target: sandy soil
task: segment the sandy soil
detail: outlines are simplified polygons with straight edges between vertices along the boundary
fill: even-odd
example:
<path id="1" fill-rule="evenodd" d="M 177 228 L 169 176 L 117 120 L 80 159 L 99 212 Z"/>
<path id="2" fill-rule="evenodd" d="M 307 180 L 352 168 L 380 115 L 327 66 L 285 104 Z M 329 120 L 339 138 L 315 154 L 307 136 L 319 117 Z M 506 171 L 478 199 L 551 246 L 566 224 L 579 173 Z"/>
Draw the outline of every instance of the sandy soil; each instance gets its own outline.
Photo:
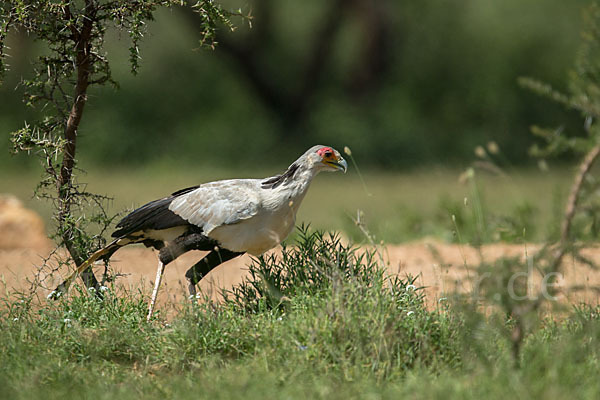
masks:
<path id="1" fill-rule="evenodd" d="M 477 265 L 480 259 L 478 251 L 472 247 L 452 245 L 431 240 L 425 240 L 401 245 L 387 246 L 383 252 L 389 272 L 403 277 L 409 275 L 417 277 L 417 285 L 425 287 L 429 304 L 433 305 L 451 291 L 472 292 L 478 283 L 494 277 L 477 275 L 475 271 L 466 269 L 464 265 Z M 121 250 L 114 255 L 112 266 L 114 270 L 125 275 L 118 278 L 118 283 L 126 288 L 143 291 L 149 298 L 156 273 L 157 255 L 155 251 L 141 247 L 129 247 Z M 8 290 L 28 290 L 33 279 L 49 249 L 0 249 L 0 276 Z M 600 284 L 600 271 L 595 271 L 572 260 L 566 260 L 564 275 L 557 281 L 561 289 L 560 300 L 575 303 L 583 301 L 594 304 L 598 304 L 598 296 L 593 287 Z M 203 256 L 203 252 L 189 252 L 167 266 L 159 299 L 158 307 L 179 304 L 187 295 L 184 276 L 186 269 Z M 221 288 L 231 288 L 245 277 L 250 256 L 242 256 L 218 267 L 203 279 L 200 285 L 202 291 L 217 299 Z M 483 258 L 489 262 L 503 256 L 525 257 L 534 253 L 536 245 L 493 244 L 482 247 Z M 48 294 L 68 271 L 66 266 L 57 273 L 47 277 L 44 271 L 40 276 L 45 279 L 46 289 L 38 289 L 40 297 Z M 543 278 L 536 273 L 524 269 L 516 279 L 529 279 L 533 288 L 539 288 Z M 600 263 L 600 250 L 591 248 L 585 255 Z M 575 285 L 582 287 L 584 291 L 572 291 L 567 289 Z M 97 275 L 102 273 L 104 267 L 96 266 Z"/>

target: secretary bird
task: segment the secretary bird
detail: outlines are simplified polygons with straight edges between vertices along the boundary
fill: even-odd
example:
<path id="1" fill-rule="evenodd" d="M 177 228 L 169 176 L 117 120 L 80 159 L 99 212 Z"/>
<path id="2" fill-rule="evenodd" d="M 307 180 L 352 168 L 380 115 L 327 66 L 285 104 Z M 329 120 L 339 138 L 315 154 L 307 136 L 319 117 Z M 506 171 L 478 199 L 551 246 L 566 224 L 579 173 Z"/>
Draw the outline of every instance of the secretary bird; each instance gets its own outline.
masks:
<path id="1" fill-rule="evenodd" d="M 130 213 L 117 224 L 117 230 L 112 233 L 113 241 L 95 253 L 83 263 L 60 285 L 48 297 L 56 298 L 66 291 L 74 279 L 94 262 L 101 259 L 107 261 L 118 249 L 129 244 L 140 243 L 159 250 L 159 260 L 156 280 L 149 307 L 148 320 L 151 316 L 165 266 L 182 254 L 191 250 L 211 251 L 185 272 L 191 297 L 196 294 L 196 284 L 210 271 L 222 263 L 245 253 L 257 256 L 276 246 L 294 229 L 296 214 L 313 178 L 321 171 L 347 171 L 347 163 L 338 151 L 328 146 L 317 145 L 312 147 L 291 164 L 282 174 L 263 179 L 234 179 L 211 182 L 177 191 L 167 197 L 150 202 Z"/>

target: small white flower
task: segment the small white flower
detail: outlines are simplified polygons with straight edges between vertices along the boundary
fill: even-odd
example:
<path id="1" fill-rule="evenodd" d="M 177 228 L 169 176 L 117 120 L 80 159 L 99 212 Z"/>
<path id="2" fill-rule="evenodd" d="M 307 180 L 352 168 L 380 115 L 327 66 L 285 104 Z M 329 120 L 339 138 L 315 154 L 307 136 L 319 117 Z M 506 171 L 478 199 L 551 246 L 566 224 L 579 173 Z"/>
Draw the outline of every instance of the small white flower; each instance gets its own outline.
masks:
<path id="1" fill-rule="evenodd" d="M 62 321 L 66 324 L 69 324 L 71 321 L 71 319 L 67 318 L 66 318 Z"/>
<path id="2" fill-rule="evenodd" d="M 406 286 L 406 291 L 413 290 L 413 291 L 416 290 L 416 286 L 411 284 L 410 284 Z"/>
<path id="3" fill-rule="evenodd" d="M 197 293 L 195 296 L 196 299 L 201 299 L 202 296 L 201 293 Z"/>
<path id="4" fill-rule="evenodd" d="M 19 319 L 20 318 L 17 317 L 13 318 L 13 321 L 18 321 Z"/>
<path id="5" fill-rule="evenodd" d="M 94 287 L 90 287 L 89 286 L 88 291 L 93 292 L 97 291 L 96 290 Z"/>
<path id="6" fill-rule="evenodd" d="M 409 316 L 415 313 L 413 312 L 415 311 L 410 310 L 412 311 L 408 311 L 406 315 Z"/>
<path id="7" fill-rule="evenodd" d="M 63 294 L 59 291 L 53 290 L 47 297 L 47 299 L 55 299 L 61 296 Z"/>
<path id="8" fill-rule="evenodd" d="M 283 318 L 281 316 L 277 318 L 277 321 L 282 321 Z"/>
<path id="9" fill-rule="evenodd" d="M 99 288 L 100 292 L 104 292 L 109 290 L 110 289 L 106 286 L 100 286 Z"/>
<path id="10" fill-rule="evenodd" d="M 195 298 L 195 296 L 193 295 L 191 295 L 187 298 L 190 300 L 194 300 Z"/>

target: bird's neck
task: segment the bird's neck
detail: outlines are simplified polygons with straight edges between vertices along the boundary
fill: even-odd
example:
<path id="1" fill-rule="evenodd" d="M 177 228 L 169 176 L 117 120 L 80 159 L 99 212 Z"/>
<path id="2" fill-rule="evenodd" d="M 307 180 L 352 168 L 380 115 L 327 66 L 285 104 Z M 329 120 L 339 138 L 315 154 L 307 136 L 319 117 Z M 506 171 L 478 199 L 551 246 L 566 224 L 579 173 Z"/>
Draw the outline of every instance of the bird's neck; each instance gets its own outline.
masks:
<path id="1" fill-rule="evenodd" d="M 285 172 L 277 176 L 263 180 L 262 185 L 263 189 L 271 192 L 279 201 L 286 202 L 291 201 L 297 207 L 306 193 L 314 177 L 317 173 L 314 169 L 305 167 L 301 165 L 292 164 Z"/>
<path id="2" fill-rule="evenodd" d="M 312 169 L 298 169 L 294 175 L 294 177 L 288 186 L 288 191 L 290 196 L 294 198 L 299 197 L 304 197 L 313 179 L 317 173 Z"/>

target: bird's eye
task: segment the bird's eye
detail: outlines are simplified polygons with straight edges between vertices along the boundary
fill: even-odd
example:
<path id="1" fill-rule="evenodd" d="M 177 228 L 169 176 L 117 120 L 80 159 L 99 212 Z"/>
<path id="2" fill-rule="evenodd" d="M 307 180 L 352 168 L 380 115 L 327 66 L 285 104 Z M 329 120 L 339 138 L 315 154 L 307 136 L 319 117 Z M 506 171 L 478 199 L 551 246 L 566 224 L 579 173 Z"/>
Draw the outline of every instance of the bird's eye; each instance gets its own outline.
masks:
<path id="1" fill-rule="evenodd" d="M 325 158 L 327 158 L 332 157 L 333 153 L 330 151 L 326 151 L 324 154 Z"/>

